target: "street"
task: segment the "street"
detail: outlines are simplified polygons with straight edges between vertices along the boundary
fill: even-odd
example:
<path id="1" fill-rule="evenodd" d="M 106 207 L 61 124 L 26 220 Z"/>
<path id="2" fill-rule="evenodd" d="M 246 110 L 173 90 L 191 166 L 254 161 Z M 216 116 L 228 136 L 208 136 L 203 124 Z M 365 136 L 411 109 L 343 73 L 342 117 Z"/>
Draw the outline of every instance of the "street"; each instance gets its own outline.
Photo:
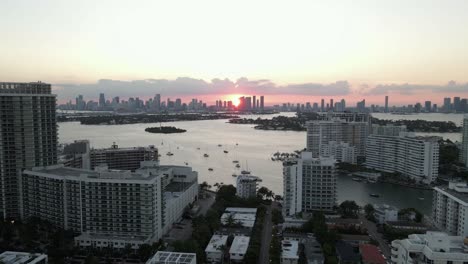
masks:
<path id="1" fill-rule="evenodd" d="M 389 245 L 388 245 L 386 240 L 384 239 L 382 234 L 377 232 L 377 229 L 376 224 L 368 220 L 361 214 L 359 214 L 359 218 L 363 225 L 363 227 L 367 229 L 369 236 L 375 240 L 379 243 L 379 247 L 381 250 L 383 255 L 389 260 L 390 258 L 391 253 Z"/>
<path id="2" fill-rule="evenodd" d="M 268 206 L 267 207 L 266 215 L 265 215 L 263 227 L 262 234 L 261 246 L 258 259 L 260 264 L 268 264 L 269 262 L 269 250 L 271 241 L 272 231 L 271 210 L 272 205 Z"/>

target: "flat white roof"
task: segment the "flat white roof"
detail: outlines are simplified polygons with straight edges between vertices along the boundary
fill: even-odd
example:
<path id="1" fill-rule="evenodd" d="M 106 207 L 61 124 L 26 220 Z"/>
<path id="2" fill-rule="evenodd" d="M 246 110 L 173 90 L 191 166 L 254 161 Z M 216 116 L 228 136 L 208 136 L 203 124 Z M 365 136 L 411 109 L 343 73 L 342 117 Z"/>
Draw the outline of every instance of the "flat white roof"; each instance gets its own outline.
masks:
<path id="1" fill-rule="evenodd" d="M 256 215 L 252 214 L 232 213 L 224 213 L 221 217 L 221 221 L 223 224 L 227 224 L 229 217 L 232 216 L 232 219 L 233 217 L 235 223 L 240 223 L 243 225 L 242 226 L 251 228 L 253 227 L 255 223 Z"/>
<path id="2" fill-rule="evenodd" d="M 195 263 L 196 258 L 196 254 L 194 253 L 171 252 L 166 251 L 158 251 L 153 257 L 146 262 L 146 264 L 166 263 L 183 264 L 188 264 Z"/>
<path id="3" fill-rule="evenodd" d="M 0 254 L 0 262 L 7 264 L 16 264 L 29 263 L 31 264 L 39 262 L 39 261 L 47 259 L 47 255 L 43 254 L 36 253 L 20 252 L 8 251 L 6 251 Z"/>
<path id="4" fill-rule="evenodd" d="M 298 255 L 299 246 L 299 242 L 294 240 L 282 240 L 282 252 L 281 257 L 287 259 L 299 259 L 299 253 Z"/>
<path id="5" fill-rule="evenodd" d="M 250 237 L 246 236 L 235 236 L 230 249 L 229 252 L 231 254 L 245 254 L 247 251 L 249 245 L 250 239 Z"/>
<path id="6" fill-rule="evenodd" d="M 227 235 L 213 235 L 210 240 L 210 241 L 205 250 L 205 252 L 220 252 L 221 250 L 221 246 L 226 245 L 228 237 Z"/>

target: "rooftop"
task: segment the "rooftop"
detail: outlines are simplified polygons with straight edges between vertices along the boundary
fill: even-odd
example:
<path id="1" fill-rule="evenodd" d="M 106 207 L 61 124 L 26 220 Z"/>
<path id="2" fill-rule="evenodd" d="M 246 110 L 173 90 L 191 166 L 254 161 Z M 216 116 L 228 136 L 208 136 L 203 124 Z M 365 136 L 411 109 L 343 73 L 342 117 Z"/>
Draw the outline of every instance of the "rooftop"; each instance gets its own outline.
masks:
<path id="1" fill-rule="evenodd" d="M 299 242 L 294 240 L 282 240 L 282 252 L 281 257 L 285 259 L 299 259 Z"/>
<path id="2" fill-rule="evenodd" d="M 407 241 L 408 243 L 418 245 L 424 245 L 431 249 L 432 251 L 442 253 L 464 253 L 464 238 L 460 236 L 451 236 L 443 232 L 439 232 L 429 231 L 424 234 L 413 234 L 408 236 L 408 239 L 404 239 L 403 241 Z"/>
<path id="3" fill-rule="evenodd" d="M 384 264 L 387 262 L 386 261 L 379 250 L 375 245 L 367 244 L 362 244 L 359 246 L 362 257 L 364 263 L 380 264 Z"/>
<path id="4" fill-rule="evenodd" d="M 316 240 L 314 236 L 309 236 L 307 239 L 303 240 L 304 249 L 304 253 L 306 258 L 309 262 L 313 260 L 319 260 L 316 262 L 320 263 L 323 263 L 324 257 L 322 249 L 320 243 Z"/>
<path id="5" fill-rule="evenodd" d="M 233 207 L 227 207 L 225 210 L 225 212 L 246 213 L 253 214 L 255 215 L 257 211 L 257 208 L 251 208 Z"/>
<path id="6" fill-rule="evenodd" d="M 397 211 L 399 210 L 395 207 L 387 204 L 375 204 L 374 207 L 375 210 L 380 211 L 392 210 L 393 211 Z"/>
<path id="7" fill-rule="evenodd" d="M 223 224 L 227 224 L 229 217 L 230 219 L 231 216 L 235 223 L 241 222 L 242 226 L 251 228 L 253 227 L 255 223 L 256 215 L 254 214 L 238 213 L 232 212 L 230 213 L 223 213 L 223 215 L 221 217 L 221 221 Z"/>
<path id="8" fill-rule="evenodd" d="M 158 251 L 153 257 L 146 262 L 146 264 L 168 263 L 179 264 L 188 264 L 193 263 L 194 260 L 196 260 L 196 254 L 194 253 L 169 252 L 167 251 Z"/>
<path id="9" fill-rule="evenodd" d="M 246 236 L 235 236 L 230 249 L 229 252 L 230 254 L 234 253 L 235 254 L 245 254 L 247 251 L 249 245 L 250 239 L 250 237 Z"/>
<path id="10" fill-rule="evenodd" d="M 242 174 L 237 177 L 237 182 L 260 182 L 262 181 L 259 177 L 248 174 L 246 175 L 247 174 Z"/>
<path id="11" fill-rule="evenodd" d="M 96 149 L 94 148 L 90 149 L 94 152 L 124 152 L 128 151 L 153 150 L 157 150 L 154 145 L 150 145 L 146 147 L 141 146 L 135 147 L 129 147 L 119 148 L 119 146 L 115 144 L 114 144 L 109 148 L 102 148 Z"/>
<path id="12" fill-rule="evenodd" d="M 449 186 L 439 186 L 434 188 L 434 190 L 441 192 L 445 192 L 445 193 L 450 195 L 456 199 L 461 203 L 462 203 L 466 206 L 468 206 L 468 187 L 463 187 L 463 184 L 457 183 L 450 183 Z"/>
<path id="13" fill-rule="evenodd" d="M 219 252 L 221 251 L 221 247 L 226 245 L 228 237 L 227 235 L 213 235 L 210 240 L 205 250 L 205 252 Z"/>
<path id="14" fill-rule="evenodd" d="M 18 252 L 8 251 L 6 251 L 0 254 L 0 261 L 1 263 L 10 264 L 14 264 L 31 263 L 29 264 L 38 263 L 39 261 L 46 260 L 48 255 L 36 253 Z"/>
<path id="15" fill-rule="evenodd" d="M 336 243 L 336 250 L 337 254 L 339 257 L 341 262 L 351 262 L 356 263 L 360 261 L 360 257 L 359 252 L 355 251 L 354 247 L 350 244 L 341 240 Z"/>
<path id="16" fill-rule="evenodd" d="M 143 163 L 144 167 L 140 168 L 135 172 L 120 170 L 110 170 L 105 166 L 99 166 L 94 170 L 90 170 L 65 167 L 62 165 L 55 165 L 44 167 L 36 167 L 31 170 L 24 171 L 28 174 L 43 176 L 53 178 L 60 178 L 64 177 L 68 179 L 75 180 L 102 181 L 102 180 L 128 181 L 133 181 L 146 183 L 153 180 L 161 175 L 171 174 L 172 171 L 182 169 L 181 175 L 187 173 L 187 174 L 194 173 L 190 167 L 165 165 L 161 166 L 156 162 L 152 161 L 150 168 L 148 165 L 150 163 Z M 192 183 L 188 184 L 179 184 L 178 182 L 174 184 L 170 184 L 166 187 L 170 191 L 175 191 L 190 187 Z"/>

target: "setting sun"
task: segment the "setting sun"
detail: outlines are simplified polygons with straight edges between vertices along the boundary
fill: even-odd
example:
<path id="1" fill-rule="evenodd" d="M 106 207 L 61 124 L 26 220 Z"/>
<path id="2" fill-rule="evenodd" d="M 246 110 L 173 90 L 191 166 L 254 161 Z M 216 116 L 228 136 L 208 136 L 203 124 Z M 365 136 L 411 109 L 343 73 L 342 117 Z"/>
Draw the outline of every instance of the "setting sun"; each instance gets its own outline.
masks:
<path id="1" fill-rule="evenodd" d="M 239 98 L 243 96 L 239 94 L 230 94 L 232 95 L 228 95 L 226 100 L 228 101 L 232 101 L 233 106 L 238 106 L 240 102 Z"/>

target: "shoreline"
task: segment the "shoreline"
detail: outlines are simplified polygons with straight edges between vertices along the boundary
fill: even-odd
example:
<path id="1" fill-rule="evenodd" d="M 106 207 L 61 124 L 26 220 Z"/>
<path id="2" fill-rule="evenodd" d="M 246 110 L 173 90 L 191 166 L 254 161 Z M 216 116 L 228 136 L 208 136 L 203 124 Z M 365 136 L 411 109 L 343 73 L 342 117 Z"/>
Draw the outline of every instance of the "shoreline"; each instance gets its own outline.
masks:
<path id="1" fill-rule="evenodd" d="M 400 186 L 406 187 L 414 189 L 428 190 L 432 190 L 433 188 L 434 187 L 428 186 L 423 186 L 410 184 L 398 182 L 386 180 L 383 180 L 379 179 L 378 182 L 387 183 Z"/>

